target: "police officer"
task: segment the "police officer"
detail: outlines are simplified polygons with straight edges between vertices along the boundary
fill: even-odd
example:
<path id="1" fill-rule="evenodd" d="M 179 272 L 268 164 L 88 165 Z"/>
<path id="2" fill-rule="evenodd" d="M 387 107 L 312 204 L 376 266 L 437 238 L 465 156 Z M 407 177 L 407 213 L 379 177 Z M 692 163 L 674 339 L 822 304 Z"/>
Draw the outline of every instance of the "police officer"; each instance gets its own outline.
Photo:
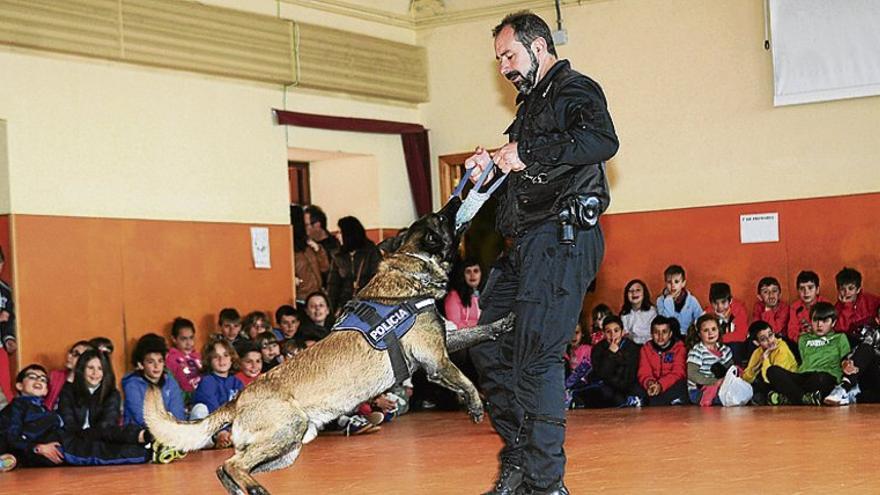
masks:
<path id="1" fill-rule="evenodd" d="M 477 368 L 493 426 L 503 440 L 498 480 L 489 494 L 569 494 L 563 482 L 565 459 L 563 447 L 565 428 L 563 352 L 575 328 L 588 284 L 594 279 L 604 252 L 603 234 L 595 221 L 610 201 L 604 163 L 617 153 L 618 141 L 603 93 L 598 83 L 571 69 L 568 60 L 558 60 L 549 27 L 541 18 L 527 11 L 506 16 L 492 32 L 501 74 L 517 88 L 517 116 L 506 132 L 510 142 L 491 155 L 481 147 L 466 162 L 474 178 L 494 162 L 493 178 L 510 173 L 498 194 L 497 228 L 509 241 L 510 248 L 495 262 L 481 299 L 481 323 L 493 321 L 514 310 L 517 317 L 515 330 L 497 341 L 483 343 L 470 350 Z"/>

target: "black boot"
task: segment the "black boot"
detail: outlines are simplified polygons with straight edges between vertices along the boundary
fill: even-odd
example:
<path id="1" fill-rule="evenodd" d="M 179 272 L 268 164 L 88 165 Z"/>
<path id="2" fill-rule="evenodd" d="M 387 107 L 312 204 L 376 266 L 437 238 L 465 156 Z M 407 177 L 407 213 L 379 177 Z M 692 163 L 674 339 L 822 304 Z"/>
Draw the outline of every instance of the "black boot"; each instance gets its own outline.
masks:
<path id="1" fill-rule="evenodd" d="M 570 495 L 569 491 L 562 481 L 556 483 L 545 489 L 531 488 L 527 486 L 523 486 L 524 490 L 520 492 L 526 495 Z"/>
<path id="2" fill-rule="evenodd" d="M 492 490 L 482 495 L 515 495 L 519 493 L 518 489 L 520 489 L 523 482 L 524 475 L 522 467 L 511 463 L 504 463 L 503 461 L 498 477 Z"/>

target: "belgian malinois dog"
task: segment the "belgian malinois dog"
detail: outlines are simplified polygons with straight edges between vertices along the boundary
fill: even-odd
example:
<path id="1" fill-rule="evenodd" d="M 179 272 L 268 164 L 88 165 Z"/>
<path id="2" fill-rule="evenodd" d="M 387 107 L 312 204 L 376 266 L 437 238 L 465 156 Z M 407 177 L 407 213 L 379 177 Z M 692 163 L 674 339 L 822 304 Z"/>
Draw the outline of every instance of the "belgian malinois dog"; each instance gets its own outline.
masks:
<path id="1" fill-rule="evenodd" d="M 238 396 L 201 421 L 191 422 L 178 421 L 165 411 L 157 387 L 147 391 L 144 414 L 149 430 L 159 442 L 184 451 L 196 450 L 209 444 L 213 434 L 230 423 L 235 453 L 217 469 L 217 476 L 230 494 L 255 495 L 268 493 L 250 474 L 284 468 L 294 462 L 303 445 L 312 439 L 315 425 L 323 425 L 387 390 L 396 382 L 388 353 L 374 349 L 357 331 L 335 331 L 306 351 L 302 352 L 251 383 Z M 376 275 L 357 295 L 358 299 L 396 305 L 406 298 L 432 297 L 439 301 L 445 294 L 450 265 L 466 225 L 456 226 L 455 217 L 461 200 L 454 198 L 442 209 L 417 220 L 400 238 L 395 251 L 387 255 L 380 264 Z M 483 417 L 483 407 L 476 388 L 450 360 L 447 354 L 493 337 L 512 328 L 512 317 L 487 325 L 446 333 L 444 320 L 433 311 L 419 313 L 412 329 L 399 340 L 410 372 L 422 366 L 430 380 L 460 394 L 473 421 L 478 423 Z M 312 433 L 305 438 L 311 424 Z"/>

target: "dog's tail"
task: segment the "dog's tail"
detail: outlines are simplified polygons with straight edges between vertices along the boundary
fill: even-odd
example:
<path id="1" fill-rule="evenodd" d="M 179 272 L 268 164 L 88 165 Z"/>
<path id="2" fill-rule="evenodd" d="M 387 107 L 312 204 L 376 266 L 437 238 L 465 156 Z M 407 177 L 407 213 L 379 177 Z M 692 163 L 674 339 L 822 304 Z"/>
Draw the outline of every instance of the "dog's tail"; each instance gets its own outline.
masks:
<path id="1" fill-rule="evenodd" d="M 144 418 L 151 434 L 161 443 L 182 451 L 191 451 L 200 449 L 210 444 L 212 435 L 234 420 L 235 414 L 235 400 L 230 401 L 225 404 L 203 419 L 198 421 L 179 421 L 165 410 L 160 387 L 151 384 L 147 389 L 144 404 Z"/>

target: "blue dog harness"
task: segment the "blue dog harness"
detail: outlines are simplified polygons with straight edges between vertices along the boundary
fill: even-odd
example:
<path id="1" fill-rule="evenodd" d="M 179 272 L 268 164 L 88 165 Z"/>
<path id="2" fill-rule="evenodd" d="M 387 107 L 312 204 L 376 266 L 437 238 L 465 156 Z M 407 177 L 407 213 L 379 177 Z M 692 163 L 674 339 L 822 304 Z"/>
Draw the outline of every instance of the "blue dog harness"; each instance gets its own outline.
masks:
<path id="1" fill-rule="evenodd" d="M 408 300 L 400 304 L 392 306 L 369 301 L 352 300 L 345 305 L 343 316 L 339 322 L 332 327 L 331 331 L 358 331 L 373 348 L 382 351 L 388 351 L 397 384 L 401 383 L 410 377 L 409 369 L 399 341 L 414 325 L 417 316 L 423 312 L 436 311 L 434 298 L 421 298 Z"/>

